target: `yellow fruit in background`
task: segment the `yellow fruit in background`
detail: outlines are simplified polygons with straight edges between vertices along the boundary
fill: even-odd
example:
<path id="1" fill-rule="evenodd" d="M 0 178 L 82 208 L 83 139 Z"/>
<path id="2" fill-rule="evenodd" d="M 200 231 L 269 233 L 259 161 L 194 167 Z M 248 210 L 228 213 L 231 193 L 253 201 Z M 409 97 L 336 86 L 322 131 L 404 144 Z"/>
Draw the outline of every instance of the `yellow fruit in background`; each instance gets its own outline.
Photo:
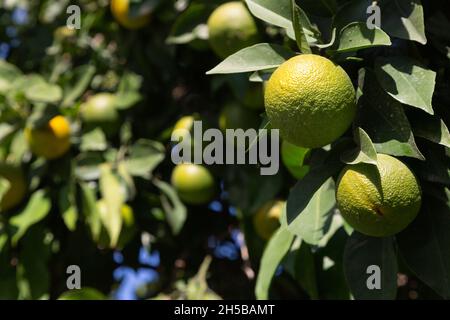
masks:
<path id="1" fill-rule="evenodd" d="M 118 22 L 124 27 L 130 29 L 138 29 L 143 27 L 148 24 L 151 18 L 151 14 L 148 12 L 134 16 L 130 11 L 130 0 L 111 0 L 111 10 L 113 15 Z"/>
<path id="2" fill-rule="evenodd" d="M 285 203 L 284 201 L 274 200 L 267 203 L 259 209 L 253 218 L 253 224 L 256 232 L 262 239 L 268 240 L 277 229 L 279 228 L 280 224 L 279 220 Z"/>
<path id="3" fill-rule="evenodd" d="M 180 164 L 175 167 L 172 173 L 171 180 L 172 185 L 178 193 L 179 197 L 186 203 L 199 205 L 208 203 L 214 195 L 216 191 L 216 186 L 214 178 L 208 169 L 203 166 L 194 164 L 184 163 L 186 164 Z"/>
<path id="4" fill-rule="evenodd" d="M 3 196 L 0 203 L 0 211 L 6 211 L 15 207 L 23 200 L 26 194 L 27 190 L 27 183 L 24 175 L 22 170 L 19 166 L 15 166 L 10 164 L 0 163 L 0 177 L 8 181 L 9 183 L 9 189 Z"/>
<path id="5" fill-rule="evenodd" d="M 237 1 L 232 1 L 224 4 L 215 9 L 208 19 L 209 39 L 210 44 L 213 50 L 219 57 L 224 58 L 244 48 L 258 43 L 260 39 L 257 26 L 255 21 L 243 2 Z"/>
<path id="6" fill-rule="evenodd" d="M 342 215 L 349 225 L 358 231 L 369 236 L 382 237 L 393 235 L 407 227 L 415 218 L 421 208 L 421 188 L 413 172 L 401 161 L 389 155 L 378 154 L 378 166 L 363 163 L 345 166 L 338 179 L 336 194 L 337 204 Z"/>
<path id="7" fill-rule="evenodd" d="M 266 86 L 265 93 L 265 108 L 272 127 L 280 130 L 280 136 L 289 142 L 300 147 L 313 148 L 321 147 L 332 143 L 348 129 L 354 118 L 356 111 L 356 101 L 355 90 L 349 77 L 343 69 L 326 58 L 312 54 L 305 54 L 296 56 L 286 61 L 273 73 Z"/>
<path id="8" fill-rule="evenodd" d="M 49 160 L 58 158 L 65 154 L 70 148 L 71 142 L 70 144 L 71 131 L 69 122 L 62 116 L 55 116 L 44 126 L 40 128 L 26 128 L 25 135 L 31 150 L 36 155 L 45 158 Z"/>

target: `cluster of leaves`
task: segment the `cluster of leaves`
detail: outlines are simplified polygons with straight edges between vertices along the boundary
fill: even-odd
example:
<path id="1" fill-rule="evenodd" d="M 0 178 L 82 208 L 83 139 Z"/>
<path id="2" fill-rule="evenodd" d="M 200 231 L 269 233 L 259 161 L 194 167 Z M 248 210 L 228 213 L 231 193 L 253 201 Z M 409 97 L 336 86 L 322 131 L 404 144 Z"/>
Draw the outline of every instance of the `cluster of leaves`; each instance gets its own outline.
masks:
<path id="1" fill-rule="evenodd" d="M 0 160 L 21 164 L 29 178 L 30 192 L 23 204 L 11 212 L 0 214 L 0 298 L 56 298 L 66 289 L 65 267 L 74 263 L 82 267 L 82 287 L 93 287 L 109 295 L 113 285 L 113 249 L 120 249 L 128 265 L 139 268 L 138 253 L 143 238 L 150 239 L 150 248 L 161 252 L 158 283 L 148 286 L 142 296 L 166 298 L 219 298 L 206 284 L 206 269 L 210 274 L 208 285 L 223 298 L 350 298 L 403 298 L 397 287 L 397 272 L 404 273 L 420 281 L 422 297 L 450 297 L 449 183 L 449 141 L 447 106 L 450 102 L 450 43 L 447 33 L 450 17 L 444 15 L 445 0 L 427 3 L 416 0 L 378 1 L 382 15 L 382 28 L 368 29 L 366 9 L 373 1 L 313 0 L 246 0 L 246 6 L 258 20 L 266 42 L 244 49 L 219 62 L 209 48 L 206 22 L 213 9 L 225 1 L 161 1 L 153 11 L 151 25 L 137 31 L 124 30 L 111 16 L 108 1 L 80 0 L 82 29 L 75 31 L 65 28 L 67 1 L 15 1 L 0 5 L 0 41 L 11 44 L 7 62 L 0 60 Z M 215 124 L 225 100 L 240 100 L 251 83 L 262 84 L 282 62 L 300 52 L 322 54 L 345 67 L 358 89 L 358 116 L 351 131 L 328 148 L 302 151 L 298 166 L 307 175 L 300 180 L 293 179 L 285 167 L 275 176 L 261 176 L 255 166 L 211 166 L 211 170 L 220 183 L 222 191 L 215 199 L 221 206 L 216 215 L 206 206 L 191 207 L 183 204 L 169 182 L 172 169 L 169 137 L 177 118 L 195 113 Z M 416 221 L 403 232 L 392 238 L 370 238 L 351 231 L 339 215 L 334 194 L 336 175 L 346 163 L 376 163 L 377 152 L 402 157 L 419 177 L 424 195 L 422 211 Z M 59 160 L 47 161 L 33 156 L 24 139 L 24 128 L 47 120 L 57 113 L 70 119 L 73 134 L 71 151 Z M 110 137 L 99 129 L 87 131 L 80 116 L 80 106 L 88 97 L 101 92 L 113 93 L 122 119 L 120 131 Z M 275 198 L 288 199 L 279 229 L 267 244 L 255 234 L 252 222 L 255 210 Z M 246 239 L 237 260 L 203 258 L 214 253 L 208 245 L 211 239 L 228 240 L 238 228 Z M 383 269 L 382 290 L 368 291 L 366 285 L 366 267 L 375 264 Z M 120 208 L 126 202 L 134 211 L 133 237 L 121 244 L 124 223 Z M 15 8 L 26 8 L 28 18 L 20 23 L 13 19 Z M 97 291 L 87 290 L 84 296 L 66 294 L 66 298 L 103 298 Z M 102 215 L 95 203 L 102 198 L 108 208 L 107 215 Z M 238 208 L 237 215 L 229 215 L 230 207 Z M 261 127 L 271 126 L 264 118 Z"/>
<path id="2" fill-rule="evenodd" d="M 353 125 L 353 140 L 345 135 L 326 150 L 311 150 L 311 171 L 290 190 L 281 229 L 270 241 L 264 253 L 256 287 L 257 298 L 268 298 L 269 285 L 279 263 L 292 270 L 292 274 L 312 298 L 324 297 L 320 290 L 322 272 L 327 272 L 330 267 L 320 268 L 313 256 L 328 255 L 329 247 L 342 240 L 342 229 L 349 235 L 348 240 L 340 242 L 342 257 L 336 257 L 334 267 L 345 273 L 347 285 L 355 298 L 370 298 L 393 299 L 397 297 L 397 275 L 400 267 L 411 272 L 443 298 L 449 298 L 449 258 L 450 240 L 446 234 L 450 221 L 448 202 L 450 133 L 447 127 L 449 94 L 448 90 L 450 58 L 449 43 L 435 26 L 449 26 L 449 20 L 440 11 L 441 2 L 425 9 L 420 1 L 378 1 L 383 22 L 380 27 L 369 28 L 366 23 L 369 17 L 366 10 L 372 5 L 372 1 L 282 1 L 246 0 L 248 7 L 253 15 L 267 23 L 284 29 L 287 35 L 298 47 L 268 43 L 258 44 L 235 53 L 210 70 L 207 74 L 251 73 L 249 81 L 265 81 L 274 69 L 297 52 L 322 54 L 345 67 L 357 85 L 358 113 Z M 371 238 L 352 231 L 340 218 L 336 206 L 334 181 L 344 164 L 366 163 L 376 165 L 378 152 L 404 158 L 418 176 L 423 187 L 424 200 L 421 212 L 415 222 L 395 238 Z M 366 284 L 367 275 L 366 270 L 369 265 L 379 265 L 382 271 L 382 290 L 370 290 Z"/>

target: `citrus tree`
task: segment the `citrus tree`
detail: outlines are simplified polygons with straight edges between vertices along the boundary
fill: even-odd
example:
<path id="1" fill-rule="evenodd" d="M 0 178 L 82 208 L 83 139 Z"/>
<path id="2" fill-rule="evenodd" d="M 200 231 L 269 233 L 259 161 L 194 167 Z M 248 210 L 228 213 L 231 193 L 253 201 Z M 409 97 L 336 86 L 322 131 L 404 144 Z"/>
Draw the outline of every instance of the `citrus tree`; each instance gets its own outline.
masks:
<path id="1" fill-rule="evenodd" d="M 0 298 L 15 299 L 59 298 L 64 299 L 146 298 L 167 299 L 351 299 L 385 299 L 450 298 L 449 129 L 450 40 L 446 32 L 450 26 L 449 5 L 443 0 L 430 1 L 302 0 L 191 1 L 125 0 L 33 1 L 11 0 L 0 4 Z M 185 141 L 193 153 L 208 149 L 207 143 L 193 139 L 198 122 L 205 128 L 219 128 L 224 135 L 228 129 L 267 129 L 271 138 L 277 129 L 280 135 L 279 170 L 274 175 L 262 175 L 260 166 L 250 163 L 173 163 L 173 155 Z M 263 132 L 242 142 L 248 152 L 268 139 Z M 81 269 L 81 289 L 72 290 L 73 276 L 71 266 Z M 179 129 L 184 131 L 177 142 L 170 138 Z"/>

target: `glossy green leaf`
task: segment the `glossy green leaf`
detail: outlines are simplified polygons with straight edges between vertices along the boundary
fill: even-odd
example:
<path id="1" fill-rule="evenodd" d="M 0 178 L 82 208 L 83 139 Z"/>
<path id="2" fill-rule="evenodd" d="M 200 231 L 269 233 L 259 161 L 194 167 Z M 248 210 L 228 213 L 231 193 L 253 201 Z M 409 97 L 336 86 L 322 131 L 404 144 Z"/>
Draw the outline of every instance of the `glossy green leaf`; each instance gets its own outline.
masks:
<path id="1" fill-rule="evenodd" d="M 301 238 L 309 244 L 317 245 L 329 229 L 336 202 L 335 196 L 334 183 L 332 179 L 330 178 L 315 192 L 309 200 L 307 206 L 300 212 L 296 218 L 287 225 L 288 230 Z M 293 198 L 295 194 L 291 192 L 288 201 Z M 283 225 L 288 221 L 286 220 Z"/>
<path id="2" fill-rule="evenodd" d="M 358 146 L 355 150 L 351 150 L 350 152 L 345 153 L 341 156 L 341 160 L 346 163 L 349 164 L 366 163 L 370 164 L 377 165 L 377 153 L 375 147 L 367 133 L 361 128 L 359 127 L 355 135 L 355 139 Z"/>
<path id="3" fill-rule="evenodd" d="M 292 21 L 297 45 L 300 51 L 301 52 L 305 54 L 310 54 L 311 52 L 307 39 L 303 30 L 302 21 L 302 15 L 304 15 L 304 13 L 296 3 L 295 0 L 291 0 L 292 10 Z"/>
<path id="4" fill-rule="evenodd" d="M 389 58 L 378 58 L 375 63 L 375 73 L 380 84 L 387 93 L 395 99 L 402 103 L 421 109 L 430 114 L 433 114 L 432 100 L 435 84 L 436 73 L 421 66 L 413 60 L 407 57 L 391 57 Z"/>
<path id="5" fill-rule="evenodd" d="M 382 46 L 387 46 L 391 45 L 390 37 L 383 31 L 378 28 L 371 29 L 367 28 L 366 24 L 361 22 L 353 22 L 348 25 L 342 29 L 339 35 L 339 44 L 335 51 L 340 53 L 344 52 L 348 52 L 355 51 L 371 47 Z"/>
<path id="6" fill-rule="evenodd" d="M 276 44 L 260 43 L 243 49 L 231 55 L 214 68 L 207 72 L 206 74 L 219 74 L 240 73 L 256 71 L 276 68 L 289 58 L 295 55 L 292 51 Z"/>

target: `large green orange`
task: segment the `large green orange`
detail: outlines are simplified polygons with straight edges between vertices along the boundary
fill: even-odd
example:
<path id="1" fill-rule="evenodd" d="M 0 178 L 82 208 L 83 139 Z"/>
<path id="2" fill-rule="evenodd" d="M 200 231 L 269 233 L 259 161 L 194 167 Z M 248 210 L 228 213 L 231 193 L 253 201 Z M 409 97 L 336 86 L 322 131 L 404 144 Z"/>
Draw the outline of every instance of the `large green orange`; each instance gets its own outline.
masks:
<path id="1" fill-rule="evenodd" d="M 130 7 L 130 0 L 111 0 L 111 11 L 116 20 L 124 27 L 128 29 L 138 29 L 143 27 L 148 24 L 151 18 L 150 13 L 144 13 L 132 14 Z"/>
<path id="2" fill-rule="evenodd" d="M 284 201 L 276 200 L 272 200 L 267 203 L 260 208 L 253 217 L 253 224 L 256 232 L 262 239 L 268 240 L 277 229 L 279 228 L 280 224 L 279 220 L 285 203 Z"/>
<path id="3" fill-rule="evenodd" d="M 59 115 L 52 118 L 47 124 L 42 127 L 36 128 L 27 127 L 25 130 L 25 136 L 32 152 L 36 155 L 51 160 L 61 157 L 70 149 L 71 144 L 70 140 L 71 134 L 70 124 L 65 117 Z"/>
<path id="4" fill-rule="evenodd" d="M 22 170 L 19 166 L 15 166 L 10 164 L 0 163 L 0 177 L 8 181 L 9 185 L 9 189 L 3 196 L 0 202 L 0 212 L 9 210 L 17 206 L 24 198 L 26 194 L 27 190 L 27 185 L 25 177 Z"/>
<path id="5" fill-rule="evenodd" d="M 232 1 L 224 4 L 215 9 L 208 19 L 209 39 L 210 44 L 213 50 L 219 57 L 224 58 L 244 48 L 258 43 L 260 39 L 257 26 L 255 21 L 243 2 L 237 1 Z"/>
<path id="6" fill-rule="evenodd" d="M 312 54 L 305 54 L 296 56 L 286 61 L 273 73 L 266 86 L 265 93 L 265 108 L 272 127 L 280 130 L 281 137 L 291 143 L 301 147 L 314 148 L 321 147 L 331 143 L 341 136 L 350 126 L 356 112 L 356 105 L 355 90 L 349 77 L 343 69 L 326 58 Z"/>
<path id="7" fill-rule="evenodd" d="M 112 135 L 116 133 L 120 127 L 120 115 L 115 106 L 115 102 L 116 98 L 115 95 L 108 93 L 99 93 L 88 98 L 88 99 L 80 108 L 80 114 L 87 131 L 96 128 L 100 128 L 108 135 Z"/>
<path id="8" fill-rule="evenodd" d="M 189 204 L 199 205 L 208 203 L 212 198 L 216 191 L 216 186 L 214 178 L 208 169 L 203 166 L 189 163 L 183 163 L 185 164 L 180 164 L 175 167 L 172 173 L 171 180 L 172 185 L 176 189 L 181 200 Z"/>
<path id="9" fill-rule="evenodd" d="M 344 168 L 338 179 L 336 195 L 338 206 L 343 217 L 355 230 L 370 236 L 381 237 L 393 235 L 401 231 L 413 221 L 421 207 L 421 188 L 413 172 L 401 161 L 389 155 L 378 154 L 378 166 L 362 163 L 354 165 L 349 165 Z"/>

